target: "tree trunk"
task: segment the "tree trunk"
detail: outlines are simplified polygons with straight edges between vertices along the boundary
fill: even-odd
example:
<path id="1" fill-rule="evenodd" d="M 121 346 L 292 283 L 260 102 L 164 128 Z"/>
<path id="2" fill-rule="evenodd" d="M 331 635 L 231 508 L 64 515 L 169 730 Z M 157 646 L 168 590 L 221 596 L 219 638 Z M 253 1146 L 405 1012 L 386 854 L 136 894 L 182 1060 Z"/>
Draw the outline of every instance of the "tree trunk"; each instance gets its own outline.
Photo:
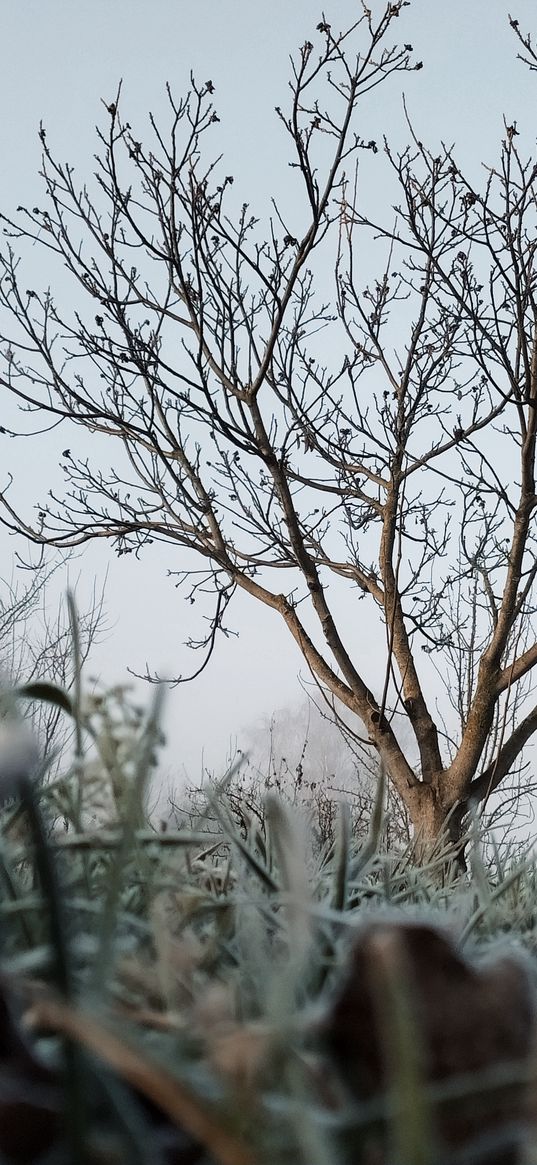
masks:
<path id="1" fill-rule="evenodd" d="M 463 823 L 467 805 L 463 802 L 454 805 L 446 804 L 444 784 L 445 780 L 445 773 L 438 773 L 436 780 L 430 783 L 422 783 L 418 789 L 412 790 L 411 798 L 407 806 L 413 824 L 417 854 L 420 860 L 425 860 L 436 849 L 443 838 L 453 844 L 453 859 L 461 868 L 465 869 L 464 846 L 461 840 Z M 438 791 L 442 789 L 443 797 Z"/>

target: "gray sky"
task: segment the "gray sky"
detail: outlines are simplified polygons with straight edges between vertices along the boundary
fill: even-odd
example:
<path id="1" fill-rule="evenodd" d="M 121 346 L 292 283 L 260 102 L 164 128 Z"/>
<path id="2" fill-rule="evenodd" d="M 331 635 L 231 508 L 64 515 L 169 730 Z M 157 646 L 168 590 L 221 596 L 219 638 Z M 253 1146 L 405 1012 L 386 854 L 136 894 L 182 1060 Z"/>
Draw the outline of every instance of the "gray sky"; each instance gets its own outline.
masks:
<path id="1" fill-rule="evenodd" d="M 23 0 L 18 4 L 3 0 L 3 38 L 0 86 L 1 209 L 10 214 L 19 203 L 40 204 L 38 122 L 43 119 L 52 151 L 75 164 L 81 180 L 93 170 L 94 123 L 107 124 L 100 98 L 111 101 L 123 77 L 123 113 L 145 135 L 148 109 L 160 116 L 166 80 L 179 95 L 187 88 L 191 69 L 200 81 L 213 79 L 221 122 L 216 140 L 243 198 L 265 212 L 268 191 L 293 198 L 284 137 L 273 107 L 286 101 L 289 52 L 311 36 L 323 7 L 308 0 L 199 0 L 191 4 L 174 0 Z M 516 45 L 507 21 L 508 10 L 530 29 L 533 0 L 414 0 L 395 26 L 400 42 L 411 42 L 425 66 L 420 73 L 395 78 L 365 105 L 359 131 L 366 140 L 385 133 L 398 145 L 405 139 L 401 97 L 403 87 L 418 134 L 432 149 L 439 140 L 454 143 L 462 166 L 472 169 L 494 159 L 502 131 L 502 116 L 529 128 L 524 144 L 528 154 L 534 147 L 536 81 L 516 59 Z M 244 725 L 301 696 L 297 676 L 302 662 L 275 614 L 241 597 L 228 621 L 240 637 L 221 640 L 208 670 L 195 684 L 184 686 L 170 696 L 167 717 L 177 767 L 185 762 L 194 777 L 198 774 L 202 747 L 209 765 L 222 768 L 228 743 Z M 138 564 L 129 557 L 118 560 L 102 546 L 89 549 L 71 570 L 82 575 L 81 596 L 108 570 L 107 603 L 111 630 L 94 663 L 112 683 L 123 680 L 126 666 L 193 671 L 199 658 L 180 647 L 191 632 L 189 606 L 179 599 L 165 571 L 176 566 L 171 548 L 156 547 Z M 57 471 L 51 444 L 37 440 L 4 443 L 1 462 L 17 475 L 21 495 L 31 507 L 47 490 Z M 344 26 L 358 13 L 358 4 L 349 0 L 326 0 L 323 13 L 335 25 Z M 382 205 L 384 174 L 381 158 L 373 159 L 364 179 L 364 194 Z M 364 604 L 356 614 L 358 653 L 376 654 Z M 47 273 L 37 249 L 33 283 L 47 285 Z M 6 575 L 15 544 L 0 532 Z M 52 287 L 61 301 L 62 286 Z"/>

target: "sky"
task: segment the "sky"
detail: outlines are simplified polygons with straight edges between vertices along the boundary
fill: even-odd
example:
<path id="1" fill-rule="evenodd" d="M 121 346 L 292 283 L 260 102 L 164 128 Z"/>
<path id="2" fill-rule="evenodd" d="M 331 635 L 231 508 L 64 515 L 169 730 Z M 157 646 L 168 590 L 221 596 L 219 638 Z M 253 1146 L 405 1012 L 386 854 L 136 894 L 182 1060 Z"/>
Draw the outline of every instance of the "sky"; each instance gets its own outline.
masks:
<path id="1" fill-rule="evenodd" d="M 92 172 L 96 123 L 107 124 L 101 101 L 110 102 L 123 78 L 123 109 L 131 123 L 146 132 L 148 111 L 163 113 L 165 81 L 179 94 L 187 89 L 191 70 L 201 81 L 213 80 L 219 117 L 218 144 L 245 200 L 265 213 L 269 190 L 292 201 L 294 194 L 286 163 L 285 141 L 273 108 L 286 102 L 290 52 L 311 37 L 323 9 L 311 0 L 199 0 L 187 4 L 182 0 L 29 0 L 16 5 L 4 2 L 2 69 L 0 73 L 0 151 L 0 209 L 10 215 L 19 203 L 40 204 L 38 123 L 43 120 L 53 152 L 75 164 L 81 179 Z M 537 87 L 534 79 L 516 59 L 516 43 L 508 25 L 508 11 L 531 30 L 532 0 L 415 0 L 402 12 L 395 29 L 401 42 L 412 43 L 422 71 L 393 79 L 365 104 L 359 131 L 366 140 L 386 133 L 396 145 L 405 142 L 402 91 L 419 137 L 427 143 L 454 143 L 462 165 L 476 173 L 481 162 L 493 160 L 503 131 L 502 118 L 528 128 L 525 144 L 532 151 Z M 203 763 L 216 771 L 223 769 L 230 742 L 240 742 L 243 729 L 301 698 L 301 659 L 276 615 L 245 597 L 238 599 L 229 622 L 238 635 L 220 639 L 209 668 L 198 680 L 171 693 L 167 704 L 168 766 L 179 773 L 183 767 L 196 779 Z M 116 558 L 102 545 L 88 548 L 70 568 L 70 579 L 78 579 L 79 603 L 106 577 L 107 633 L 94 655 L 91 669 L 111 684 L 124 681 L 128 665 L 135 670 L 185 671 L 199 662 L 181 646 L 191 633 L 188 605 L 180 600 L 166 570 L 177 568 L 171 550 L 159 547 L 139 562 Z M 57 472 L 51 445 L 36 437 L 31 442 L 9 442 L 0 449 L 2 475 L 9 470 L 17 476 L 19 494 L 30 512 Z M 335 26 L 350 23 L 360 9 L 355 0 L 326 0 L 323 16 Z M 381 166 L 364 175 L 364 195 L 381 203 L 385 193 Z M 9 576 L 14 551 L 26 549 L 0 531 L 3 576 Z M 359 627 L 359 651 L 373 657 L 378 647 L 365 620 Z M 43 256 L 36 253 L 34 283 L 48 284 Z M 60 300 L 63 286 L 52 288 Z"/>

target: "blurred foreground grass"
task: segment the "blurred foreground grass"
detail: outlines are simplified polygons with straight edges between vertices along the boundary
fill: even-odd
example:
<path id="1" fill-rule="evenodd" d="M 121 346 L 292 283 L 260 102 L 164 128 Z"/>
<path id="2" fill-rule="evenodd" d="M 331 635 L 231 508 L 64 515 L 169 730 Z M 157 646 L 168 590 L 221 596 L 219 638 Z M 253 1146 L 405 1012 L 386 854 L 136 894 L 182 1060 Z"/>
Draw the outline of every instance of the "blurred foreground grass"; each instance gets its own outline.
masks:
<path id="1" fill-rule="evenodd" d="M 154 827 L 147 809 L 149 783 L 158 765 L 160 707 L 158 699 L 147 713 L 130 705 L 123 688 L 84 700 L 43 684 L 5 695 L 0 755 L 0 1161 L 181 1163 L 346 1165 L 537 1161 L 533 1130 L 534 1020 L 537 873 L 534 859 L 497 852 L 485 866 L 477 828 L 468 841 L 469 873 L 461 874 L 444 845 L 419 866 L 411 847 L 399 853 L 385 851 L 382 782 L 367 841 L 353 841 L 347 808 L 341 805 L 334 844 L 320 852 L 312 843 L 307 822 L 272 795 L 266 799 L 263 823 L 234 813 L 225 792 L 232 773 L 207 791 L 207 807 L 186 828 Z M 74 759 L 63 776 L 51 782 L 15 714 L 19 697 L 55 701 L 74 719 Z"/>

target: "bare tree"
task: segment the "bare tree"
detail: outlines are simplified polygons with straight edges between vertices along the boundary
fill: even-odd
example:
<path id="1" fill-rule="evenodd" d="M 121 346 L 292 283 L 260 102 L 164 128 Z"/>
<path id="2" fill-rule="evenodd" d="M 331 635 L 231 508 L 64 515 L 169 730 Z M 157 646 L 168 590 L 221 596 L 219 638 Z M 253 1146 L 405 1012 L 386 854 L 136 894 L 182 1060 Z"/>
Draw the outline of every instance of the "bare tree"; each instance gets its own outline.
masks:
<path id="1" fill-rule="evenodd" d="M 245 833 L 253 827 L 266 835 L 266 795 L 272 792 L 301 812 L 308 824 L 307 832 L 315 852 L 326 851 L 335 843 L 342 804 L 347 807 L 349 827 L 353 837 L 363 842 L 370 837 L 372 819 L 376 816 L 379 791 L 383 799 L 382 842 L 390 850 L 408 847 L 411 841 L 410 823 L 404 807 L 392 785 L 378 788 L 379 764 L 373 749 L 356 748 L 345 732 L 344 722 L 335 720 L 309 697 L 301 703 L 279 710 L 241 733 L 241 747 L 231 748 L 227 760 L 228 776 L 225 782 L 225 801 L 234 819 Z M 172 818 L 178 823 L 213 828 L 215 823 L 209 794 L 218 786 L 218 775 L 204 768 L 200 782 L 169 791 L 169 804 Z"/>
<path id="2" fill-rule="evenodd" d="M 232 798 L 243 797 L 262 814 L 263 797 L 267 790 L 274 789 L 294 804 L 306 810 L 318 844 L 323 846 L 334 841 L 334 832 L 341 801 L 348 805 L 353 835 L 363 841 L 369 834 L 376 801 L 379 770 L 378 758 L 374 750 L 357 746 L 352 737 L 352 729 L 340 715 L 336 721 L 329 711 L 307 697 L 301 704 L 277 710 L 270 719 L 250 729 L 240 740 L 244 745 L 244 763 L 240 766 L 230 791 Z M 410 843 L 409 822 L 405 809 L 393 786 L 386 788 L 384 840 L 389 849 Z"/>
<path id="3" fill-rule="evenodd" d="M 14 571 L 10 579 L 0 579 L 0 680 L 9 689 L 46 681 L 67 691 L 72 687 L 77 663 L 72 640 L 72 630 L 62 601 L 52 603 L 50 593 L 54 576 L 65 563 L 65 555 L 52 560 L 41 553 L 37 562 L 29 563 L 18 560 L 19 576 Z M 26 702 L 24 711 L 32 723 L 43 756 L 48 756 L 56 769 L 63 751 L 71 736 L 71 730 L 58 706 L 42 700 Z M 92 599 L 87 609 L 79 613 L 78 624 L 79 666 L 86 662 L 103 626 L 103 592 L 94 588 Z"/>
<path id="4" fill-rule="evenodd" d="M 232 177 L 202 149 L 217 117 L 210 80 L 179 102 L 168 91 L 171 125 L 166 132 L 151 119 L 151 145 L 143 144 L 112 101 L 97 163 L 95 193 L 79 187 L 71 167 L 56 160 L 41 129 L 47 210 L 21 208 L 17 221 L 3 220 L 7 237 L 0 291 L 4 314 L 1 385 L 29 414 L 114 439 L 110 471 L 103 467 L 103 443 L 95 460 L 64 450 L 66 492 L 43 500 L 36 525 L 24 519 L 8 490 L 3 493 L 4 523 L 40 543 L 71 547 L 95 538 L 108 538 L 120 555 L 159 541 L 196 557 L 200 568 L 183 572 L 189 597 L 215 592 L 208 636 L 193 642 L 208 661 L 230 600 L 238 588 L 282 618 L 320 688 L 356 718 L 357 732 L 374 746 L 415 827 L 428 844 L 450 819 L 455 836 L 472 801 L 484 803 L 512 771 L 537 726 L 537 705 L 523 698 L 535 663 L 535 430 L 537 418 L 536 217 L 537 166 L 520 151 L 516 125 L 506 125 L 497 161 L 477 186 L 463 175 L 451 150 L 429 151 L 412 132 L 402 155 L 358 135 L 356 124 L 360 100 L 394 74 L 414 67 L 411 46 L 393 47 L 388 38 L 406 3 L 389 3 L 377 21 L 365 6 L 355 25 L 340 35 L 323 18 L 292 64 L 290 106 L 276 111 L 289 140 L 301 195 L 288 215 L 277 203 L 265 229 L 246 204 L 237 210 Z M 35 291 L 20 274 L 19 249 L 27 241 L 62 261 L 77 288 L 75 306 L 62 311 L 51 294 Z M 398 206 L 374 220 L 358 203 L 354 173 L 358 155 L 383 169 L 378 182 L 398 189 Z M 380 690 L 360 649 L 354 623 L 374 616 L 385 631 L 385 680 Z M 374 238 L 381 268 L 370 284 L 359 266 L 363 235 Z M 438 715 L 431 694 L 435 668 L 455 703 L 457 725 L 447 703 Z M 339 618 L 331 579 L 347 587 L 357 615 Z M 336 278 L 330 294 L 326 271 L 330 254 Z"/>

